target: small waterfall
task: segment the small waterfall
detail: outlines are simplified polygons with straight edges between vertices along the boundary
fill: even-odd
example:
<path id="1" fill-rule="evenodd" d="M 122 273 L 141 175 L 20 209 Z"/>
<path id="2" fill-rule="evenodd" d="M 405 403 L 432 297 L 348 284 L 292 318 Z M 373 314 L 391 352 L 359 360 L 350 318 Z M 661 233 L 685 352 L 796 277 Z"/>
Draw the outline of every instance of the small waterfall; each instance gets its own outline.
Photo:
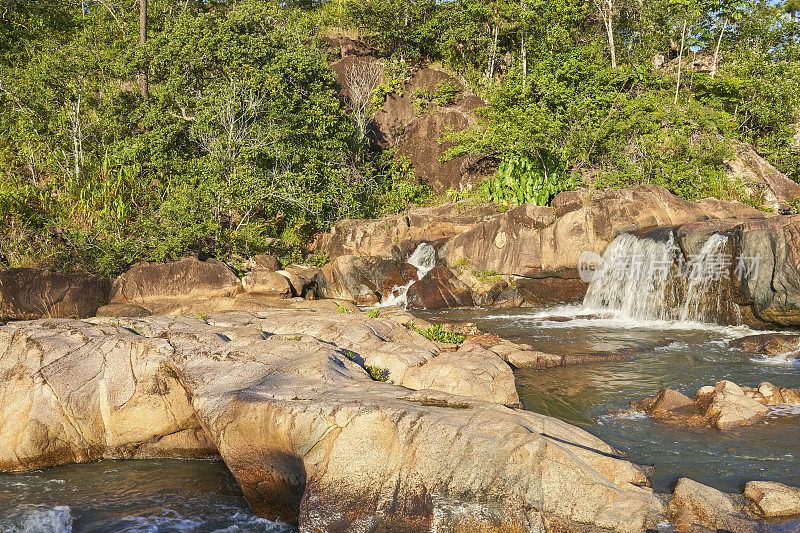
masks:
<path id="1" fill-rule="evenodd" d="M 635 320 L 670 320 L 704 322 L 714 322 L 731 307 L 723 300 L 723 280 L 729 276 L 730 256 L 723 254 L 729 237 L 721 234 L 714 234 L 704 243 L 699 252 L 686 261 L 672 233 L 668 232 L 666 238 L 660 239 L 649 237 L 640 238 L 630 234 L 622 234 L 615 238 L 603 254 L 603 261 L 591 281 L 583 303 L 584 312 L 611 311 L 621 316 Z"/>
<path id="2" fill-rule="evenodd" d="M 637 319 L 668 319 L 667 293 L 668 283 L 673 263 L 680 252 L 671 233 L 666 241 L 659 241 L 647 238 L 641 239 L 629 234 L 622 234 L 612 241 L 603 255 L 604 262 L 591 282 L 584 300 L 584 307 L 594 309 L 605 309 L 618 311 L 622 315 Z"/>
<path id="3" fill-rule="evenodd" d="M 409 264 L 417 268 L 418 279 L 421 279 L 435 267 L 436 253 L 434 246 L 424 242 L 420 244 L 406 261 Z"/>
<path id="4" fill-rule="evenodd" d="M 435 267 L 436 255 L 436 249 L 430 244 L 424 242 L 419 244 L 406 261 L 410 265 L 414 266 L 417 270 L 418 279 L 421 279 Z M 407 308 L 407 290 L 418 280 L 411 280 L 406 285 L 400 286 L 396 286 L 392 289 L 391 294 L 386 300 L 380 303 L 375 307 L 382 307 L 395 306 L 403 308 Z"/>

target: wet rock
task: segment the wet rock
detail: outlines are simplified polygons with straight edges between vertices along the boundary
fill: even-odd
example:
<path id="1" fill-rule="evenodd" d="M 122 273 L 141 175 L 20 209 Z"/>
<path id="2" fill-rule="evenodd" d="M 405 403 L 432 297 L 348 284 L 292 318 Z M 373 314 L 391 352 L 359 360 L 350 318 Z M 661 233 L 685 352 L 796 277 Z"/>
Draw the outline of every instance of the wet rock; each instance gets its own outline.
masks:
<path id="1" fill-rule="evenodd" d="M 279 273 L 268 269 L 258 268 L 246 274 L 242 280 L 242 287 L 247 294 L 253 296 L 260 296 L 270 298 L 288 298 L 292 296 L 292 288 L 288 279 Z"/>
<path id="2" fill-rule="evenodd" d="M 389 295 L 394 287 L 399 287 L 405 285 L 410 281 L 416 279 L 417 275 L 415 268 L 403 262 L 377 257 L 347 255 L 338 257 L 321 269 L 317 277 L 317 295 L 322 298 L 333 298 L 354 300 L 360 305 L 372 305 L 380 301 L 385 295 Z"/>
<path id="3" fill-rule="evenodd" d="M 525 301 L 519 289 L 515 286 L 511 287 L 507 287 L 501 291 L 501 293 L 491 302 L 490 307 L 493 308 L 506 308 L 521 307 Z"/>
<path id="4" fill-rule="evenodd" d="M 96 276 L 77 274 L 69 275 L 42 270 L 25 268 L 17 268 L 0 271 L 0 320 L 24 320 L 48 317 L 58 318 L 91 316 L 95 314 L 97 309 L 108 302 L 111 283 L 109 279 Z"/>
<path id="5" fill-rule="evenodd" d="M 662 389 L 656 397 L 631 403 L 631 409 L 646 412 L 658 420 L 682 426 L 707 425 L 721 430 L 752 424 L 770 411 L 768 406 L 784 404 L 800 405 L 800 389 L 781 389 L 768 382 L 764 382 L 757 387 L 741 387 L 731 381 L 722 381 L 713 386 L 704 386 L 698 390 L 693 401 L 679 392 L 669 389 Z"/>
<path id="6" fill-rule="evenodd" d="M 440 266 L 434 268 L 420 280 L 409 287 L 407 294 L 408 307 L 412 309 L 440 309 L 456 307 L 469 307 L 474 304 L 470 290 L 446 267 Z"/>
<path id="7" fill-rule="evenodd" d="M 791 354 L 800 350 L 800 335 L 773 333 L 768 334 L 750 335 L 735 340 L 730 343 L 732 347 L 740 349 L 748 353 L 766 356 L 770 357 Z"/>
<path id="8" fill-rule="evenodd" d="M 698 526 L 714 530 L 721 530 L 743 532 L 752 531 L 752 523 L 741 515 L 741 508 L 732 497 L 720 491 L 694 481 L 688 478 L 681 478 L 675 487 L 672 498 L 669 504 L 669 513 L 672 519 L 676 523 L 678 531 L 691 531 Z"/>
<path id="9" fill-rule="evenodd" d="M 722 381 L 716 384 L 714 392 L 710 394 L 710 399 L 708 407 L 703 414 L 708 420 L 710 425 L 719 429 L 727 429 L 748 424 L 766 413 L 770 410 L 756 400 L 745 395 L 741 387 L 730 381 Z"/>
<path id="10" fill-rule="evenodd" d="M 780 483 L 767 481 L 750 481 L 745 485 L 744 496 L 754 502 L 760 512 L 767 518 L 783 517 L 800 515 L 800 488 L 788 486 Z"/>
<path id="11" fill-rule="evenodd" d="M 273 310 L 254 315 L 237 311 L 208 316 L 205 320 L 164 316 L 130 319 L 94 318 L 89 321 L 48 320 L 0 327 L 0 367 L 6 377 L 0 384 L 0 416 L 4 438 L 0 440 L 0 469 L 23 470 L 106 457 L 172 454 L 182 456 L 219 452 L 257 515 L 298 523 L 301 529 L 356 529 L 367 523 L 386 531 L 428 531 L 447 506 L 482 506 L 497 530 L 521 530 L 547 522 L 560 524 L 569 531 L 584 527 L 636 532 L 661 519 L 663 508 L 641 469 L 619 458 L 616 450 L 586 432 L 555 419 L 445 392 L 413 391 L 397 385 L 373 381 L 362 365 L 371 358 L 407 359 L 409 369 L 431 363 L 436 345 L 392 320 L 321 311 Z M 475 378 L 484 375 L 483 357 L 494 367 L 498 362 L 478 350 L 462 353 L 466 361 L 448 379 L 461 379 L 476 364 Z M 459 352 L 441 353 L 456 365 Z M 411 361 L 415 356 L 427 362 L 420 365 Z"/>
<path id="12" fill-rule="evenodd" d="M 214 259 L 200 260 L 194 257 L 187 257 L 171 263 L 159 263 L 143 262 L 135 264 L 127 271 L 114 281 L 111 293 L 111 302 L 139 302 L 154 298 L 185 297 L 190 296 L 208 298 L 231 296 L 240 286 L 239 279 L 228 266 Z"/>

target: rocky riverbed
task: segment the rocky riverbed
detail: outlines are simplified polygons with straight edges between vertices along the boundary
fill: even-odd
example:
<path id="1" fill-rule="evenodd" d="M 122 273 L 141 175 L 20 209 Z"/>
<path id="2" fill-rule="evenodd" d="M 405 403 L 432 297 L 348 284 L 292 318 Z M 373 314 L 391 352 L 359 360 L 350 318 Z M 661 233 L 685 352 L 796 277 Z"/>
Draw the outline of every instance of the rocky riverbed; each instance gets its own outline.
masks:
<path id="1" fill-rule="evenodd" d="M 45 320 L 13 323 L 0 328 L 0 361 L 3 367 L 0 456 L 0 468 L 10 472 L 105 458 L 200 457 L 219 454 L 235 476 L 254 511 L 261 516 L 296 523 L 305 530 L 428 530 L 434 515 L 447 506 L 464 505 L 476 511 L 458 514 L 464 528 L 522 530 L 561 526 L 575 529 L 598 527 L 634 532 L 655 524 L 664 513 L 663 501 L 650 489 L 643 470 L 619 457 L 614 449 L 588 433 L 556 419 L 503 406 L 518 402 L 510 369 L 492 350 L 444 347 L 405 327 L 401 320 L 321 309 L 230 312 L 195 318 L 164 316 L 130 319 Z M 373 379 L 367 369 L 381 364 L 390 380 L 414 384 L 419 390 Z"/>

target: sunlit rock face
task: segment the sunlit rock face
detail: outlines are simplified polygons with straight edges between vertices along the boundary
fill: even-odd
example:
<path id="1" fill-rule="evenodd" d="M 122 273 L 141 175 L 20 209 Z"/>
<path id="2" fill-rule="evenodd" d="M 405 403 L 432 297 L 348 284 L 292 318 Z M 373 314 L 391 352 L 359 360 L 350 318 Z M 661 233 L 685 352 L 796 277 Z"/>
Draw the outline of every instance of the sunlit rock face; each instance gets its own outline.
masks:
<path id="1" fill-rule="evenodd" d="M 374 319 L 358 312 L 340 314 L 319 309 L 268 310 L 258 315 L 234 311 L 198 318 L 160 316 L 132 319 L 49 320 L 11 324 L 0 328 L 0 362 L 5 378 L 0 385 L 0 467 L 8 472 L 108 457 L 197 457 L 218 452 L 236 477 L 254 510 L 260 515 L 299 523 L 302 528 L 428 531 L 454 508 L 467 509 L 457 520 L 505 531 L 537 530 L 544 525 L 574 529 L 600 527 L 618 531 L 639 531 L 658 522 L 664 510 L 641 469 L 620 458 L 616 450 L 584 431 L 547 416 L 511 409 L 502 404 L 518 401 L 509 368 L 493 351 L 472 344 L 462 351 L 424 338 L 392 318 Z M 375 381 L 366 368 L 375 365 L 388 370 L 387 382 Z"/>

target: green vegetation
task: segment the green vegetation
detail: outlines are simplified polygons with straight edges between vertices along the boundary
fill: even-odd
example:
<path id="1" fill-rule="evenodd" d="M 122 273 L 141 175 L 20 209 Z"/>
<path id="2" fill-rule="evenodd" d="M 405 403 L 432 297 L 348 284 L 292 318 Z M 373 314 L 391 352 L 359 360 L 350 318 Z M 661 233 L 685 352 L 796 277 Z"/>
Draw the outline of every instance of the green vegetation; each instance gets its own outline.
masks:
<path id="1" fill-rule="evenodd" d="M 367 311 L 366 315 L 370 318 L 377 319 L 380 315 L 380 311 L 377 309 L 371 309 Z"/>
<path id="2" fill-rule="evenodd" d="M 408 323 L 409 329 L 413 330 L 431 340 L 437 342 L 453 344 L 462 344 L 465 340 L 465 336 L 449 331 L 444 330 L 441 324 L 434 325 L 424 330 L 415 326 L 413 322 Z"/>
<path id="3" fill-rule="evenodd" d="M 412 100 L 418 115 L 430 111 L 433 104 L 442 108 L 455 102 L 455 98 L 460 91 L 458 87 L 446 81 L 437 84 L 433 89 L 423 88 L 415 89 L 412 93 Z"/>
<path id="4" fill-rule="evenodd" d="M 370 376 L 374 381 L 380 381 L 384 382 L 388 380 L 389 374 L 389 370 L 385 369 L 378 366 L 369 365 L 365 365 L 364 368 Z"/>
<path id="5" fill-rule="evenodd" d="M 116 274 L 135 261 L 173 259 L 191 251 L 223 259 L 273 252 L 285 263 L 304 261 L 303 244 L 341 218 L 374 217 L 433 200 L 431 192 L 406 161 L 366 139 L 365 117 L 391 94 L 401 95 L 415 68 L 431 63 L 441 65 L 487 101 L 481 120 L 470 128 L 444 136 L 451 143 L 446 158 L 479 153 L 500 169 L 474 193 L 505 205 L 529 202 L 545 206 L 561 190 L 581 186 L 600 188 L 655 183 L 689 200 L 710 195 L 760 205 L 762 193 L 743 183 L 730 183 L 723 168 L 738 142 L 745 142 L 792 179 L 800 180 L 800 151 L 793 141 L 800 107 L 800 25 L 794 0 L 781 7 L 765 0 L 610 0 L 602 2 L 579 0 L 425 0 L 314 2 L 149 0 L 148 42 L 138 44 L 138 11 L 124 0 L 7 1 L 0 15 L 0 267 L 28 266 Z M 321 37 L 339 34 L 356 36 L 375 48 L 384 65 L 369 84 L 359 112 L 352 97 L 343 100 L 329 61 L 336 55 Z M 420 112 L 452 104 L 459 89 L 450 83 L 414 92 Z M 326 257 L 313 256 L 304 260 L 320 265 Z"/>
<path id="6" fill-rule="evenodd" d="M 352 309 L 339 305 L 338 308 L 338 313 L 341 314 L 348 314 L 353 312 Z"/>

